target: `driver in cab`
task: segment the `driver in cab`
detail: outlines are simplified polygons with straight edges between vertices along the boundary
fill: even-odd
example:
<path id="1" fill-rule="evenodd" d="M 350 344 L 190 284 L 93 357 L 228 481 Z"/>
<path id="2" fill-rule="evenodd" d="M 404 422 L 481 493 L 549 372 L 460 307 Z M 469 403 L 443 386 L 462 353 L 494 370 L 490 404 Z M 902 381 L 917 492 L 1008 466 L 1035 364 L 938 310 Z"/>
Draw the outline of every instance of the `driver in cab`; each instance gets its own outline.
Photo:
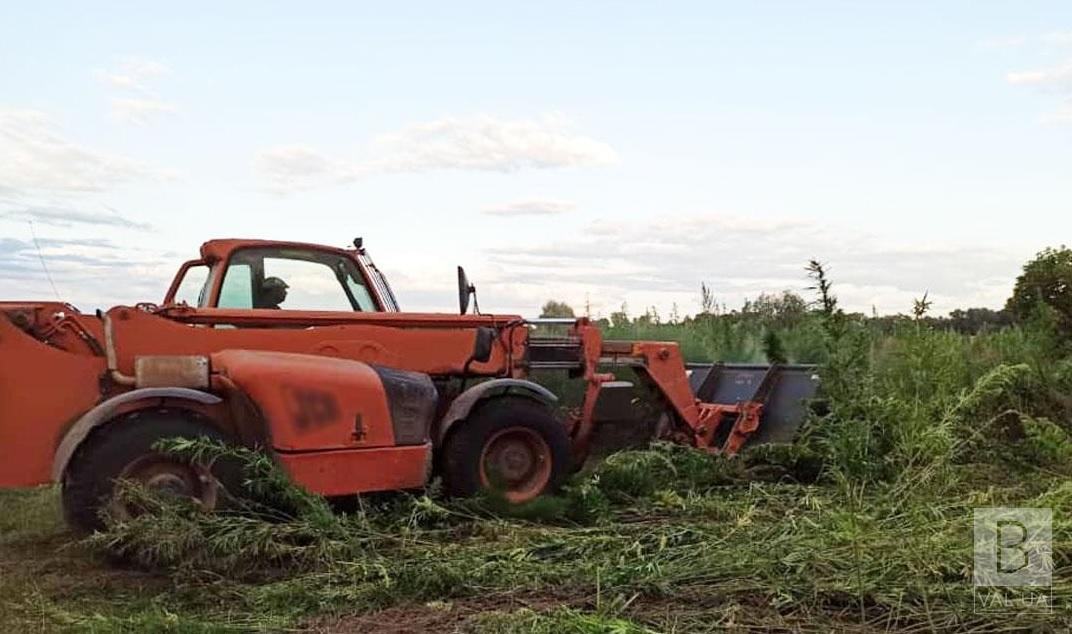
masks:
<path id="1" fill-rule="evenodd" d="M 269 309 L 281 309 L 280 304 L 286 301 L 288 285 L 279 277 L 272 276 L 266 278 L 261 285 L 254 308 Z"/>

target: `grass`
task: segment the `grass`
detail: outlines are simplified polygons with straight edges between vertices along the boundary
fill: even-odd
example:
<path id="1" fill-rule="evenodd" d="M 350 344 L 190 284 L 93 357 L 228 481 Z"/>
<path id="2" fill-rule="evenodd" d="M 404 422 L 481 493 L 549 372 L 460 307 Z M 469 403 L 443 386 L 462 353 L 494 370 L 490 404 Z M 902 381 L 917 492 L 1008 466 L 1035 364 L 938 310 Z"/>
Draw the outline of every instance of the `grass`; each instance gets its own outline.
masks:
<path id="1" fill-rule="evenodd" d="M 131 487 L 124 493 L 152 510 L 130 521 L 113 521 L 108 532 L 77 541 L 62 528 L 54 489 L 1 493 L 0 542 L 0 619 L 11 631 L 284 631 L 651 632 L 782 631 L 1059 632 L 1072 626 L 1072 443 L 1069 433 L 1072 363 L 1068 347 L 1045 314 L 1027 324 L 965 336 L 915 318 L 881 322 L 839 314 L 833 304 L 824 313 L 713 316 L 672 325 L 620 319 L 607 336 L 677 339 L 697 355 L 717 351 L 749 361 L 772 351 L 790 360 L 822 362 L 823 399 L 794 447 L 755 447 L 733 461 L 667 445 L 615 454 L 576 477 L 560 495 L 511 509 L 494 498 L 446 501 L 436 491 L 362 499 L 349 513 L 334 512 L 323 501 L 293 488 L 263 456 L 240 454 L 261 500 L 230 512 L 210 516 Z M 972 591 L 972 510 L 990 505 L 1053 508 L 1054 613 L 991 614 L 975 610 Z M 177 451 L 219 451 L 201 446 L 175 446 Z"/>

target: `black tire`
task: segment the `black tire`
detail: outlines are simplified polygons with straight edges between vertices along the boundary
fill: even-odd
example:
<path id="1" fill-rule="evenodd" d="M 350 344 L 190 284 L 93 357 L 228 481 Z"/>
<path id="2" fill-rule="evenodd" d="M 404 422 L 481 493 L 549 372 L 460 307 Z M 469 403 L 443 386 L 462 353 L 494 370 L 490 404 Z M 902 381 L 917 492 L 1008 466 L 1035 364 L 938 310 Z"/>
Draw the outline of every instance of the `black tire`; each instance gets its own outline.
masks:
<path id="1" fill-rule="evenodd" d="M 524 502 L 557 488 L 571 471 L 571 444 L 565 428 L 543 404 L 527 398 L 514 396 L 502 396 L 493 398 L 478 405 L 468 418 L 455 424 L 441 453 L 442 474 L 449 494 L 456 496 L 471 496 L 482 490 L 492 490 L 515 502 Z M 537 447 L 530 458 L 537 458 L 533 481 L 517 482 L 518 488 L 511 491 L 512 483 L 505 486 L 490 483 L 485 453 L 512 436 L 533 441 Z M 546 479 L 541 474 L 544 460 L 549 460 Z"/>
<path id="2" fill-rule="evenodd" d="M 101 511 L 113 498 L 116 481 L 125 470 L 138 461 L 159 458 L 159 462 L 177 464 L 175 458 L 163 456 L 152 450 L 152 445 L 163 438 L 203 438 L 223 442 L 232 442 L 224 434 L 207 422 L 199 419 L 195 414 L 178 410 L 154 410 L 136 412 L 96 430 L 79 447 L 68 466 L 62 485 L 62 503 L 65 517 L 69 525 L 78 532 L 90 532 L 104 528 Z M 214 498 L 220 501 L 227 492 L 237 493 L 242 481 L 242 466 L 233 459 L 221 458 L 212 463 L 210 473 L 220 494 Z"/>

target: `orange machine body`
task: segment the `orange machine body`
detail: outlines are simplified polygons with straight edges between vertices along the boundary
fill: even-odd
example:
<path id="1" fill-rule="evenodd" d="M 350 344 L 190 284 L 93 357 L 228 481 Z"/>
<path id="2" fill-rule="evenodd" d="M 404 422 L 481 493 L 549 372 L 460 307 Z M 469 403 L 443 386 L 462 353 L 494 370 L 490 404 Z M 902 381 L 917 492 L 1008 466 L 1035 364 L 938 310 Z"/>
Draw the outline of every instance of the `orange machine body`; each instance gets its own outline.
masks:
<path id="1" fill-rule="evenodd" d="M 319 494 L 334 495 L 422 486 L 430 475 L 436 443 L 486 394 L 526 393 L 551 403 L 555 396 L 523 379 L 532 368 L 544 367 L 533 361 L 529 322 L 515 315 L 461 315 L 399 312 L 393 292 L 359 245 L 354 249 L 258 240 L 215 240 L 203 244 L 200 258 L 182 265 L 161 306 L 142 304 L 86 315 L 61 302 L 0 302 L 0 449 L 0 487 L 21 487 L 62 480 L 70 457 L 93 431 L 144 408 L 186 409 L 214 424 L 247 445 L 268 449 L 299 484 Z M 597 328 L 582 317 L 570 326 L 565 348 L 571 371 L 588 381 L 584 403 L 566 421 L 578 459 L 587 452 L 596 398 L 612 375 L 595 371 L 602 362 L 625 360 L 662 395 L 677 426 L 677 441 L 710 447 L 713 427 L 725 414 L 736 416 L 734 451 L 757 424 L 760 408 L 740 404 L 717 411 L 693 397 L 681 355 L 675 343 L 604 342 Z M 274 252 L 303 262 L 328 265 L 352 304 L 354 310 L 282 310 L 270 308 L 223 307 L 229 263 L 241 261 L 250 270 L 250 285 L 269 279 L 266 268 L 248 267 L 250 253 Z M 200 266 L 207 269 L 196 306 L 175 300 L 188 275 Z M 549 361 L 547 367 L 563 367 L 562 359 Z M 474 387 L 473 380 L 493 379 Z"/>
<path id="2" fill-rule="evenodd" d="M 256 240 L 218 240 L 205 243 L 200 258 L 181 267 L 163 305 L 142 304 L 88 316 L 61 302 L 0 302 L 0 444 L 6 458 L 0 462 L 0 488 L 33 486 L 62 478 L 56 466 L 65 444 L 75 447 L 93 428 L 145 407 L 172 407 L 193 410 L 250 445 L 268 448 L 299 483 L 312 491 L 329 495 L 422 486 L 430 473 L 434 429 L 460 387 L 451 377 L 521 377 L 528 330 L 519 316 L 399 313 L 389 288 L 361 250 Z M 240 250 L 270 248 L 333 254 L 350 261 L 366 283 L 376 309 L 361 312 L 216 308 L 226 265 Z M 207 375 L 200 385 L 185 385 L 189 377 L 139 371 L 140 362 L 149 359 L 197 359 Z M 184 275 L 197 264 L 211 267 L 199 307 L 172 301 Z M 492 334 L 487 358 L 473 359 L 477 337 Z M 205 398 L 189 399 L 185 387 L 205 393 Z"/>

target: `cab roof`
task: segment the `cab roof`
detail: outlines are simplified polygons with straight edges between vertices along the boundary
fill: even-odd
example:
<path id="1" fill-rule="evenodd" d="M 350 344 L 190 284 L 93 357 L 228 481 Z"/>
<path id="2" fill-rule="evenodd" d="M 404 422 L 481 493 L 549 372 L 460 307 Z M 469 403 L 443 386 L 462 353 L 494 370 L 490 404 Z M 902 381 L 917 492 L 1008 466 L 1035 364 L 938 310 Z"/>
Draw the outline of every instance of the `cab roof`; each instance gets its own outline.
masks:
<path id="1" fill-rule="evenodd" d="M 340 248 L 320 244 L 273 240 L 232 238 L 210 240 L 203 243 L 200 248 L 201 258 L 207 262 L 223 260 L 233 251 L 244 248 L 297 248 L 314 249 L 322 251 L 336 252 L 342 254 L 353 254 L 354 248 Z"/>

